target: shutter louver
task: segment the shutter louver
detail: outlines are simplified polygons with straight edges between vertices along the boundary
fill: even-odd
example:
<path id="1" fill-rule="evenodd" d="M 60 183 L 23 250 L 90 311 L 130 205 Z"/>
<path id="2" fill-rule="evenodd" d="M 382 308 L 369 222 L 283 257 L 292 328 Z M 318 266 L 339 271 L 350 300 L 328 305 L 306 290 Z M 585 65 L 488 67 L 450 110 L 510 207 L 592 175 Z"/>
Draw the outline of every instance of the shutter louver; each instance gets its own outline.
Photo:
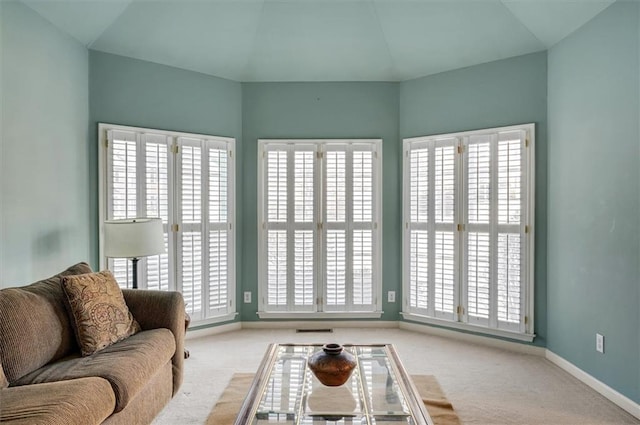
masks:
<path id="1" fill-rule="evenodd" d="M 373 218 L 373 153 L 368 151 L 355 151 L 353 155 L 353 222 L 371 222 Z"/>
<path id="2" fill-rule="evenodd" d="M 521 140 L 518 134 L 501 134 L 498 144 L 498 220 L 500 224 L 520 224 L 521 218 L 522 163 L 521 150 Z"/>
<path id="3" fill-rule="evenodd" d="M 267 230 L 267 290 L 268 304 L 274 306 L 287 306 L 287 232 L 282 230 Z"/>
<path id="4" fill-rule="evenodd" d="M 287 218 L 287 151 L 268 151 L 267 166 L 267 218 L 269 222 L 286 222 Z"/>
<path id="5" fill-rule="evenodd" d="M 455 192 L 455 146 L 446 146 L 435 148 L 435 221 L 438 223 L 454 223 L 454 218 L 455 206 L 454 202 Z"/>
<path id="6" fill-rule="evenodd" d="M 346 302 L 346 243 L 344 230 L 328 230 L 326 234 L 326 246 L 327 257 L 326 261 L 327 265 L 326 269 L 327 305 L 334 306 L 343 306 Z"/>
<path id="7" fill-rule="evenodd" d="M 201 261 L 202 255 L 202 241 L 200 232 L 183 232 L 182 238 L 182 290 L 187 310 L 192 315 L 198 315 L 202 310 L 202 265 Z"/>
<path id="8" fill-rule="evenodd" d="M 228 285 L 227 242 L 227 231 L 214 230 L 209 232 L 209 255 L 208 259 L 209 277 L 209 308 L 212 310 L 226 310 L 228 299 L 228 293 L 227 289 Z"/>
<path id="9" fill-rule="evenodd" d="M 518 323 L 520 320 L 520 302 L 521 292 L 520 283 L 521 279 L 520 272 L 520 234 L 500 234 L 498 240 L 498 320 L 511 323 Z"/>
<path id="10" fill-rule="evenodd" d="M 299 306 L 312 306 L 314 303 L 314 240 L 313 231 L 309 230 L 296 230 L 294 238 L 295 239 L 294 270 L 294 305 Z"/>
<path id="11" fill-rule="evenodd" d="M 414 150 L 410 152 L 410 201 L 410 218 L 411 222 L 422 222 L 426 223 L 428 220 L 429 194 L 429 187 L 428 183 L 429 173 L 429 150 L 425 148 Z"/>
<path id="12" fill-rule="evenodd" d="M 182 145 L 182 154 L 181 163 L 182 167 L 181 208 L 181 219 L 184 224 L 201 224 L 201 212 L 202 208 L 201 197 L 201 188 L 202 184 L 201 177 L 202 172 L 201 167 L 201 151 L 200 147 Z"/>
<path id="13" fill-rule="evenodd" d="M 353 264 L 352 268 L 353 272 L 353 305 L 371 305 L 373 302 L 373 248 L 372 231 L 368 230 L 354 230 L 353 235 Z"/>
<path id="14" fill-rule="evenodd" d="M 412 230 L 410 233 L 410 264 L 409 277 L 410 307 L 423 310 L 428 309 L 429 289 L 429 253 L 428 248 L 429 244 L 427 231 L 419 230 Z"/>
<path id="15" fill-rule="evenodd" d="M 228 199 L 227 193 L 228 183 L 228 175 L 227 152 L 225 149 L 218 149 L 210 148 L 209 153 L 209 222 L 213 224 L 227 223 Z"/>
<path id="16" fill-rule="evenodd" d="M 333 223 L 343 223 L 346 219 L 346 183 L 345 179 L 346 167 L 346 152 L 342 151 L 330 151 L 326 153 L 327 158 L 326 171 L 326 221 Z"/>
<path id="17" fill-rule="evenodd" d="M 112 219 L 124 219 L 137 217 L 137 149 L 135 140 L 132 141 L 113 139 L 110 145 L 112 148 L 112 167 L 113 171 L 112 178 Z"/>
<path id="18" fill-rule="evenodd" d="M 435 272 L 435 311 L 445 313 L 453 313 L 454 309 L 454 290 L 455 280 L 454 259 L 455 255 L 454 236 L 454 232 L 443 232 L 437 231 L 435 235 L 435 262 L 434 266 Z"/>
<path id="19" fill-rule="evenodd" d="M 469 316 L 488 320 L 490 311 L 490 255 L 489 234 L 485 233 L 469 232 L 467 245 L 468 259 L 467 280 L 468 286 L 467 290 L 468 294 L 467 308 Z"/>
<path id="20" fill-rule="evenodd" d="M 471 142 L 478 141 L 477 143 L 469 143 L 468 148 L 467 166 L 468 174 L 468 187 L 467 191 L 468 201 L 468 222 L 471 224 L 489 224 L 491 211 L 491 186 L 490 182 L 491 174 L 491 159 L 490 138 L 487 136 L 471 137 Z"/>
<path id="21" fill-rule="evenodd" d="M 306 222 L 312 222 L 314 215 L 314 181 L 313 177 L 314 169 L 314 151 L 297 151 L 294 153 L 295 159 L 295 173 L 294 177 L 295 185 L 294 191 L 295 195 L 295 220 L 297 223 Z"/>

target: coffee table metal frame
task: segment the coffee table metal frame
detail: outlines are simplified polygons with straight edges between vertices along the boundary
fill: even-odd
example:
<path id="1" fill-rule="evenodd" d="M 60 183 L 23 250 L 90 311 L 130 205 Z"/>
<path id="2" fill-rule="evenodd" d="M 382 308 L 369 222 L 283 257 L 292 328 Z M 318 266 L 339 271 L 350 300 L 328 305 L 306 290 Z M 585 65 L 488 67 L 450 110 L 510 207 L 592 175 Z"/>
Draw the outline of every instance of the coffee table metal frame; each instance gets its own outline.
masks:
<path id="1" fill-rule="evenodd" d="M 247 425 L 252 423 L 269 380 L 274 366 L 277 360 L 278 351 L 282 346 L 296 347 L 321 347 L 323 344 L 285 344 L 271 343 L 268 348 L 263 358 L 247 395 L 236 418 L 235 425 Z M 343 344 L 347 347 L 384 348 L 396 378 L 398 386 L 404 397 L 416 425 L 434 425 L 429 415 L 414 384 L 404 368 L 393 345 L 389 344 Z"/>

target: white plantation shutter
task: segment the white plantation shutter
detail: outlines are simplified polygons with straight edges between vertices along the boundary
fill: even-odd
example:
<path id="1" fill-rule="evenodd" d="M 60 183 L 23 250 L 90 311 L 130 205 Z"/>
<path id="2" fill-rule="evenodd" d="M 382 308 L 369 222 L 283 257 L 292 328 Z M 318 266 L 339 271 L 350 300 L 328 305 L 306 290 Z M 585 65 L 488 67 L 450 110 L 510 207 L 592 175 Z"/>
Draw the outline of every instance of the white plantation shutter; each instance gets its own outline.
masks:
<path id="1" fill-rule="evenodd" d="M 171 138 L 165 135 L 147 134 L 140 135 L 142 152 L 144 160 L 144 183 L 141 188 L 141 199 L 147 210 L 141 216 L 152 217 L 161 217 L 163 224 L 165 247 L 165 253 L 144 258 L 141 269 L 143 276 L 139 281 L 146 285 L 146 289 L 165 290 L 175 287 L 173 280 L 175 263 L 171 254 L 174 250 L 174 240 L 170 236 L 170 225 L 173 221 L 173 212 L 170 206 L 172 195 L 170 183 L 173 167 L 173 162 L 170 154 Z"/>
<path id="2" fill-rule="evenodd" d="M 232 195 L 229 184 L 232 173 L 231 155 L 228 143 L 215 140 L 186 137 L 178 137 L 177 174 L 176 182 L 178 195 L 178 236 L 177 265 L 179 285 L 187 306 L 187 311 L 193 319 L 198 320 L 230 312 L 232 307 L 230 303 L 230 286 L 232 274 L 231 264 L 233 257 L 230 199 Z"/>
<path id="3" fill-rule="evenodd" d="M 378 180 L 377 155 L 378 145 L 374 142 L 260 141 L 261 167 L 261 247 L 261 271 L 262 311 L 321 312 L 364 312 L 375 311 L 379 276 L 376 261 L 379 245 L 377 184 Z"/>
<path id="4" fill-rule="evenodd" d="M 405 217 L 404 254 L 406 295 L 404 311 L 432 318 L 456 321 L 517 333 L 533 333 L 526 319 L 533 313 L 532 237 L 528 230 L 534 215 L 530 203 L 533 179 L 529 146 L 533 143 L 533 125 L 527 125 L 405 140 L 405 189 L 404 212 Z"/>
<path id="5" fill-rule="evenodd" d="M 107 208 L 106 215 L 107 219 L 123 219 L 139 217 L 159 217 L 163 220 L 165 235 L 165 254 L 141 258 L 138 269 L 140 288 L 168 290 L 171 285 L 170 258 L 169 254 L 171 241 L 168 232 L 168 224 L 170 219 L 169 192 L 170 158 L 168 154 L 170 140 L 166 135 L 117 130 L 109 130 L 107 134 Z M 108 260 L 108 266 L 113 272 L 116 279 L 122 287 L 131 287 L 133 279 L 130 259 L 117 258 Z"/>
<path id="6" fill-rule="evenodd" d="M 324 209 L 323 230 L 326 243 L 324 272 L 326 276 L 326 289 L 323 298 L 325 302 L 323 308 L 327 311 L 373 311 L 375 307 L 374 256 L 374 237 L 375 217 L 374 213 L 375 197 L 374 185 L 376 169 L 374 165 L 375 145 L 355 143 L 329 143 L 324 146 Z"/>
<path id="7" fill-rule="evenodd" d="M 187 311 L 193 319 L 197 320 L 202 318 L 204 314 L 203 302 L 204 282 L 205 274 L 203 268 L 204 241 L 203 186 L 203 140 L 180 137 L 178 141 L 178 161 L 177 176 L 178 198 L 178 224 L 179 228 L 178 243 L 178 274 L 181 285 L 181 290 L 187 307 Z"/>
<path id="8" fill-rule="evenodd" d="M 497 205 L 497 256 L 498 260 L 497 269 L 497 293 L 498 327 L 509 329 L 518 329 L 522 320 L 524 294 L 522 258 L 522 241 L 525 237 L 522 211 L 526 206 L 524 178 L 524 157 L 526 134 L 523 130 L 497 133 L 497 189 L 498 194 Z"/>
<path id="9" fill-rule="evenodd" d="M 234 192 L 233 139 L 194 137 L 184 134 L 107 125 L 106 137 L 105 180 L 105 219 L 144 217 L 159 217 L 163 220 L 166 254 L 141 258 L 139 268 L 141 288 L 160 290 L 178 290 L 182 292 L 193 321 L 231 314 L 234 310 L 234 230 L 232 226 Z M 108 259 L 107 263 L 122 287 L 130 287 L 132 280 L 130 259 Z"/>
<path id="10" fill-rule="evenodd" d="M 106 170 L 108 177 L 106 183 L 107 192 L 106 219 L 124 219 L 138 217 L 138 165 L 137 161 L 138 155 L 138 137 L 136 132 L 110 130 L 107 134 L 108 143 L 107 147 Z M 120 286 L 126 288 L 132 287 L 133 278 L 132 273 L 131 260 L 123 258 L 113 259 L 109 258 L 107 264 Z"/>
<path id="11" fill-rule="evenodd" d="M 316 258 L 317 252 L 316 242 L 317 215 L 315 210 L 316 198 L 314 187 L 317 175 L 316 147 L 312 144 L 270 144 L 264 151 L 265 170 L 264 189 L 265 220 L 263 228 L 266 234 L 266 304 L 271 311 L 314 311 L 315 307 Z"/>
<path id="12" fill-rule="evenodd" d="M 458 164 L 456 158 L 458 140 L 454 138 L 442 138 L 429 143 L 420 142 L 413 145 L 407 152 L 407 165 L 405 169 L 405 178 L 408 182 L 408 205 L 404 207 L 407 215 L 405 230 L 406 246 L 405 245 L 409 293 L 407 306 L 410 311 L 435 317 L 452 320 L 457 303 L 457 249 L 458 241 L 456 229 L 457 223 L 456 199 Z"/>
<path id="13" fill-rule="evenodd" d="M 495 305 L 490 297 L 495 293 L 495 275 L 492 275 L 494 254 L 492 254 L 495 239 L 492 235 L 492 219 L 495 215 L 495 184 L 491 183 L 495 167 L 492 167 L 495 138 L 492 134 L 470 135 L 466 140 L 465 156 L 466 160 L 466 187 L 467 201 L 466 248 L 467 256 L 466 279 L 467 285 L 466 314 L 468 322 L 488 326 L 495 326 L 491 319 L 495 314 Z"/>

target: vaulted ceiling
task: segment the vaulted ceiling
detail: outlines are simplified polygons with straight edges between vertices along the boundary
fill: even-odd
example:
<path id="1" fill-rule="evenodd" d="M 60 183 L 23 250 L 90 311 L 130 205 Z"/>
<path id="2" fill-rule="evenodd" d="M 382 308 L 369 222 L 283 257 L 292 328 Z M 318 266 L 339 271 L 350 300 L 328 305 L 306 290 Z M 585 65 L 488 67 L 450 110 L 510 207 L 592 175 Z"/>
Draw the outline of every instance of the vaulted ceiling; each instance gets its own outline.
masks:
<path id="1" fill-rule="evenodd" d="M 135 0 L 21 0 L 29 7 L 91 49 L 140 59 L 239 81 L 400 81 L 491 61 L 547 49 L 577 29 L 611 4 L 614 0 Z"/>

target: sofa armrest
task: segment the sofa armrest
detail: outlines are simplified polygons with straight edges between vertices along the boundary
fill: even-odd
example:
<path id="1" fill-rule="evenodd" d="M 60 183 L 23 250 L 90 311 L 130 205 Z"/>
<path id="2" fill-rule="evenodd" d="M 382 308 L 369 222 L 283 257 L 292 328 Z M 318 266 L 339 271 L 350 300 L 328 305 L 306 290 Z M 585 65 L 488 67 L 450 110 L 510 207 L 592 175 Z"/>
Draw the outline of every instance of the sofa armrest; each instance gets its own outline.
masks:
<path id="1" fill-rule="evenodd" d="M 173 394 L 175 395 L 182 382 L 183 376 L 184 352 L 185 324 L 185 304 L 181 293 L 173 291 L 165 291 L 130 289 L 122 289 L 124 299 L 133 316 L 138 322 L 143 330 L 162 328 L 169 329 L 175 337 L 176 351 L 172 359 L 173 371 Z"/>

